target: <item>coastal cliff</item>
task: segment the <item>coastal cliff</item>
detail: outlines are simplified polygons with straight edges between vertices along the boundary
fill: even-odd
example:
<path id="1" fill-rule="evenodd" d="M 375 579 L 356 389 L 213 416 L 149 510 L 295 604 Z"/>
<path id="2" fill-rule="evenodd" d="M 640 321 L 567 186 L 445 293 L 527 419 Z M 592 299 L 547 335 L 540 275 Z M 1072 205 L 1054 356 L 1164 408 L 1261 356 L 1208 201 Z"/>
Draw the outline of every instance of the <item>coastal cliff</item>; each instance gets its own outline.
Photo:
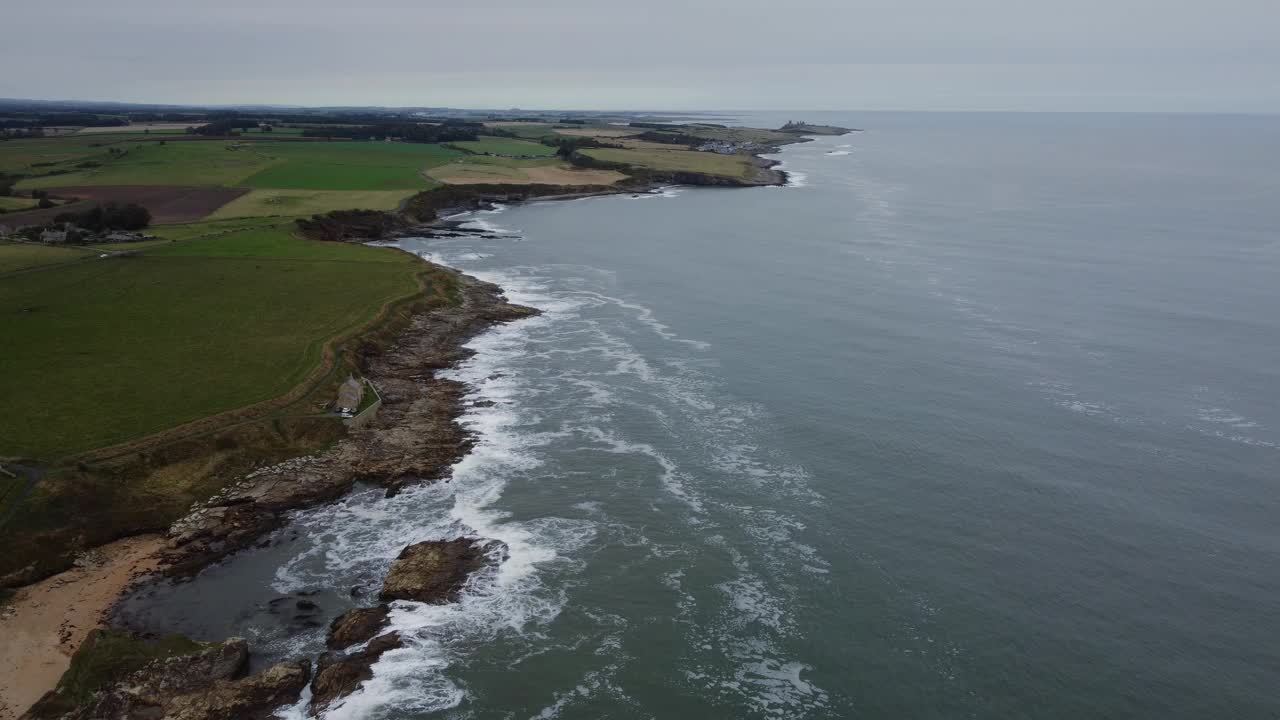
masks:
<path id="1" fill-rule="evenodd" d="M 168 529 L 151 582 L 189 577 L 232 554 L 257 545 L 266 534 L 284 525 L 290 511 L 333 501 L 349 492 L 358 481 L 383 487 L 390 496 L 409 484 L 447 479 L 451 467 L 469 452 L 475 439 L 456 422 L 463 409 L 465 386 L 436 374 L 467 356 L 463 343 L 493 324 L 529 317 L 538 311 L 505 302 L 498 287 L 456 273 L 458 304 L 417 313 L 395 338 L 359 348 L 360 372 L 377 387 L 384 403 L 374 423 L 345 435 L 325 450 L 253 471 L 240 482 L 220 492 Z M 630 169 L 631 181 L 613 186 L 497 185 L 448 186 L 424 192 L 405 202 L 398 212 L 340 211 L 298 222 L 301 234 L 316 240 L 362 242 L 413 232 L 421 224 L 449 228 L 441 216 L 500 203 L 646 191 L 672 184 L 717 187 L 746 187 L 784 184 L 787 178 L 774 161 L 752 154 L 749 173 L 739 177 L 689 170 Z M 271 668 L 262 676 L 217 677 L 174 707 L 175 717 L 257 717 L 254 697 L 265 697 L 277 705 L 296 701 L 301 688 L 311 682 L 315 712 L 358 688 L 370 675 L 369 666 L 402 641 L 393 633 L 384 633 L 387 606 L 377 606 L 336 620 L 329 653 L 320 657 L 312 679 L 310 661 L 302 660 Z M 395 567 L 381 600 L 451 601 L 466 578 L 482 566 L 487 556 L 468 542 L 453 547 L 406 551 L 405 561 L 431 554 L 442 576 L 431 580 L 440 587 L 426 594 L 397 588 Z M 108 682 L 94 691 L 92 704 L 79 703 L 65 712 L 31 717 L 105 717 L 103 699 L 119 693 Z M 172 664 L 159 663 L 128 682 L 136 686 L 168 682 L 161 676 L 177 672 Z M 583 163 L 601 167 L 609 163 L 584 156 Z"/>

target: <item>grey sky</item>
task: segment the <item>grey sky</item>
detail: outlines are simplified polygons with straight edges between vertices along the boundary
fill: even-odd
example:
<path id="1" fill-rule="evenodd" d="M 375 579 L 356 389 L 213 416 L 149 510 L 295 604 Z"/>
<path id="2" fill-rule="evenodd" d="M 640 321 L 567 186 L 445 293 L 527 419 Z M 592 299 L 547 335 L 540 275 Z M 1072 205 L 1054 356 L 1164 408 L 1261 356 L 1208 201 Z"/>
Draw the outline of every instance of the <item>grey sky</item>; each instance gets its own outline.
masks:
<path id="1" fill-rule="evenodd" d="M 962 109 L 1217 111 L 1280 112 L 1280 0 L 794 0 L 543 0 L 413 1 L 243 0 L 60 0 L 10 3 L 2 13 L 0 97 L 207 103 L 355 104 L 610 109 Z"/>

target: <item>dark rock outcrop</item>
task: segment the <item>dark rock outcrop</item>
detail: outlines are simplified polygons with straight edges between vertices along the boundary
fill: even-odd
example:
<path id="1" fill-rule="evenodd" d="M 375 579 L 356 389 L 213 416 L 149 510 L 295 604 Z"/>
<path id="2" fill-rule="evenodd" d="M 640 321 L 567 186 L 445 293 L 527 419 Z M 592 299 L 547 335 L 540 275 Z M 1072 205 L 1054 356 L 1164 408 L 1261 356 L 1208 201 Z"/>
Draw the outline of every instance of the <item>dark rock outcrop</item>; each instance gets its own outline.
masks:
<path id="1" fill-rule="evenodd" d="M 375 638 L 363 649 L 345 656 L 334 652 L 328 652 L 319 657 L 316 673 L 311 685 L 312 697 L 310 712 L 315 715 L 323 711 L 333 703 L 357 690 L 363 682 L 372 677 L 371 667 L 386 652 L 403 646 L 397 633 L 388 633 Z"/>
<path id="2" fill-rule="evenodd" d="M 269 720 L 280 706 L 296 702 L 311 676 L 310 661 L 298 660 L 276 665 L 256 675 L 234 681 L 219 680 L 204 690 L 176 697 L 167 703 L 164 716 L 165 720 Z"/>
<path id="3" fill-rule="evenodd" d="M 407 228 L 409 223 L 397 214 L 371 210 L 339 210 L 305 219 L 297 219 L 296 224 L 301 234 L 313 240 L 340 242 L 364 242 L 386 238 L 392 233 Z"/>
<path id="4" fill-rule="evenodd" d="M 327 644 L 330 649 L 335 650 L 366 642 L 376 636 L 386 623 L 389 612 L 388 606 L 382 605 L 372 608 L 355 608 L 334 619 L 330 625 Z"/>
<path id="5" fill-rule="evenodd" d="M 383 600 L 409 600 L 437 604 L 453 601 L 470 575 L 484 565 L 487 554 L 480 542 L 465 537 L 454 540 L 422 542 L 405 548 L 391 567 L 379 597 Z"/>
<path id="6" fill-rule="evenodd" d="M 120 695 L 128 696 L 133 703 L 150 706 L 162 706 L 169 698 L 199 690 L 216 681 L 233 679 L 243 676 L 248 669 L 249 649 L 246 640 L 239 638 L 232 638 L 197 654 L 160 660 L 136 673 L 121 684 Z"/>
<path id="7" fill-rule="evenodd" d="M 254 676 L 243 677 L 248 668 L 249 648 L 245 640 L 236 637 L 220 643 L 197 643 L 175 636 L 165 641 L 167 649 L 154 648 L 151 641 L 115 630 L 94 636 L 73 660 L 73 666 L 56 689 L 31 708 L 25 718 L 76 720 L 135 720 L 157 718 L 168 720 L 268 720 L 280 706 L 297 702 L 310 677 L 310 662 L 305 660 L 282 663 Z M 138 667 L 140 655 L 146 652 L 161 653 L 159 657 Z"/>

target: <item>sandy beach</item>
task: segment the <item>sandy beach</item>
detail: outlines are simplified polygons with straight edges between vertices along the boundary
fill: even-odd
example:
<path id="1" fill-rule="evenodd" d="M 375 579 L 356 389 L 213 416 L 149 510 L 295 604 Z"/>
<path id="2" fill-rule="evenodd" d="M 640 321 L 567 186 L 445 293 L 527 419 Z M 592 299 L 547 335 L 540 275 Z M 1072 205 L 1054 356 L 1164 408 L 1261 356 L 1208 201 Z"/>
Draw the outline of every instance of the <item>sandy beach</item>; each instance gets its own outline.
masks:
<path id="1" fill-rule="evenodd" d="M 0 609 L 0 691 L 0 720 L 15 720 L 46 692 L 52 689 L 69 665 L 70 658 L 89 632 L 100 625 L 105 612 L 135 576 L 156 567 L 156 553 L 165 544 L 161 535 L 146 535 L 116 541 L 87 553 L 75 568 L 19 590 L 14 598 Z"/>

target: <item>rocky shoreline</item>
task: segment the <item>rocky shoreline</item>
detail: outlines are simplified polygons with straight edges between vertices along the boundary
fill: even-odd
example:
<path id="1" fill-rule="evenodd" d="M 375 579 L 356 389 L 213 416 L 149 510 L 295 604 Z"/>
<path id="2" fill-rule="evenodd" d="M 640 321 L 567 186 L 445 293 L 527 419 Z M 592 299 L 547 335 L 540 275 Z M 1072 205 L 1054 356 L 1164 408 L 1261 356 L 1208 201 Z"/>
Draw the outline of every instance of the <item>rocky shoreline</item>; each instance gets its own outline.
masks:
<path id="1" fill-rule="evenodd" d="M 161 555 L 163 576 L 186 578 L 233 553 L 253 546 L 267 533 L 283 525 L 287 512 L 330 502 L 347 494 L 358 481 L 386 487 L 389 496 L 408 484 L 446 479 L 452 466 L 469 452 L 475 439 L 456 422 L 463 411 L 464 384 L 437 377 L 438 373 L 470 355 L 463 344 L 492 325 L 536 315 L 536 310 L 506 302 L 499 287 L 456 272 L 461 288 L 459 305 L 417 314 L 389 351 L 364 358 L 363 374 L 377 387 L 383 402 L 376 419 L 320 454 L 293 459 L 258 471 L 213 498 L 168 530 L 168 545 Z"/>
<path id="2" fill-rule="evenodd" d="M 389 497 L 408 485 L 447 479 L 453 466 L 470 452 L 476 439 L 459 424 L 467 388 L 462 383 L 439 377 L 439 372 L 470 356 L 463 344 L 493 325 L 537 315 L 538 310 L 509 303 L 496 286 L 448 269 L 459 282 L 458 304 L 417 313 L 388 349 L 366 348 L 361 357 L 361 372 L 378 390 L 383 402 L 376 419 L 323 451 L 255 471 L 206 502 L 168 529 L 155 571 L 135 581 L 136 586 L 187 579 L 231 555 L 260 544 L 268 534 L 286 524 L 289 512 L 338 500 L 360 482 L 385 488 Z M 164 655 L 101 684 L 92 694 L 69 705 L 67 678 L 76 672 L 76 658 L 57 689 L 47 694 L 23 718 L 100 718 L 171 717 L 188 719 L 270 718 L 283 705 L 296 704 L 306 688 L 312 689 L 308 711 L 315 716 L 360 687 L 381 655 L 402 646 L 396 632 L 385 632 L 391 601 L 452 603 L 471 574 L 502 557 L 505 548 L 483 539 L 460 538 L 409 545 L 392 566 L 375 606 L 356 608 L 333 620 L 326 643 L 329 649 L 313 665 L 307 658 L 283 662 L 254 675 L 247 675 L 250 647 L 241 639 L 202 644 L 175 655 Z M 672 184 L 743 187 L 787 184 L 787 173 L 775 168 L 780 162 L 753 155 L 754 175 L 745 181 L 695 173 L 655 173 L 630 187 L 580 189 L 476 187 L 440 199 L 439 204 L 396 213 L 336 213 L 302 229 L 304 234 L 326 240 L 364 241 L 416 234 L 463 234 L 472 232 L 447 216 L 500 203 L 563 199 L 654 191 Z M 122 630 L 107 630 L 122 641 L 150 649 L 159 640 Z M 97 634 L 75 656 L 93 664 Z"/>
<path id="3" fill-rule="evenodd" d="M 457 304 L 416 313 L 388 349 L 362 348 L 361 371 L 378 389 L 383 401 L 376 419 L 321 452 L 257 470 L 209 500 L 168 529 L 154 571 L 134 579 L 131 590 L 140 590 L 149 584 L 184 580 L 233 554 L 258 545 L 271 532 L 286 524 L 289 512 L 338 500 L 360 482 L 380 486 L 391 496 L 410 484 L 447 480 L 453 465 L 467 455 L 476 439 L 457 422 L 464 410 L 465 385 L 437 375 L 471 355 L 465 343 L 491 326 L 536 315 L 539 311 L 507 302 L 500 287 L 445 268 L 458 282 Z M 68 678 L 77 674 L 77 665 L 94 665 L 101 650 L 94 634 L 74 657 L 63 681 L 22 717 L 27 718 L 130 718 L 134 717 L 231 718 L 270 717 L 278 706 L 295 702 L 313 677 L 309 659 L 282 663 L 247 677 L 249 649 L 242 639 L 200 644 L 201 651 L 157 660 L 104 684 L 88 698 L 68 699 Z M 487 556 L 464 539 L 442 544 L 445 549 L 414 562 L 395 575 L 400 585 L 382 598 L 447 601 Z M 392 646 L 389 638 L 372 648 L 361 648 L 350 657 L 326 654 L 316 669 L 317 691 L 329 702 L 357 688 L 378 656 Z M 116 643 L 135 643 L 137 653 L 159 641 L 124 630 L 106 630 Z M 222 663 L 212 673 L 210 657 L 243 656 L 241 663 Z"/>

